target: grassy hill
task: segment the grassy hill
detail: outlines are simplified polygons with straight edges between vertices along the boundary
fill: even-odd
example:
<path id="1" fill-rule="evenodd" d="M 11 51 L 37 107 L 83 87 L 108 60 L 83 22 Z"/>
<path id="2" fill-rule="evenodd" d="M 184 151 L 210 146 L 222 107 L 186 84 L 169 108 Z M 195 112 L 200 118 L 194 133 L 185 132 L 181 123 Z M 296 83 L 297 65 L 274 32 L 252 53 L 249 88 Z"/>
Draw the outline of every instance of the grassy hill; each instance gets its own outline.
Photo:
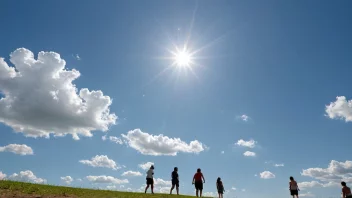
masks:
<path id="1" fill-rule="evenodd" d="M 140 193 L 123 192 L 104 190 L 100 190 L 77 188 L 67 187 L 46 185 L 27 183 L 11 181 L 0 181 L 0 197 L 3 198 L 169 198 L 173 197 L 186 198 L 191 198 L 191 196 L 181 196 L 161 194 L 153 194 L 155 195 Z"/>

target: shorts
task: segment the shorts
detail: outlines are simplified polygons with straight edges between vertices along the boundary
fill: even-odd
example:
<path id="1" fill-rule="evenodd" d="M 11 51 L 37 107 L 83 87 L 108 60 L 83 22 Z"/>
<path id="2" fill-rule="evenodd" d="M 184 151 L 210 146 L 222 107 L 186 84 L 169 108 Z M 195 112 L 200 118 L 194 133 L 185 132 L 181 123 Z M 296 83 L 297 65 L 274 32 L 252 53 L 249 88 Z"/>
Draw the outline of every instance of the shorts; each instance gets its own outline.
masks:
<path id="1" fill-rule="evenodd" d="M 296 195 L 298 196 L 298 190 L 290 190 L 291 196 Z"/>
<path id="2" fill-rule="evenodd" d="M 203 182 L 201 181 L 197 181 L 196 180 L 195 185 L 196 190 L 203 190 Z"/>
<path id="3" fill-rule="evenodd" d="M 153 178 L 146 178 L 146 184 L 149 185 L 153 185 L 154 183 L 154 182 Z"/>
<path id="4" fill-rule="evenodd" d="M 224 190 L 218 190 L 219 195 L 220 194 L 223 194 L 224 192 Z"/>
<path id="5" fill-rule="evenodd" d="M 175 185 L 178 189 L 179 185 L 179 180 L 175 179 L 176 180 L 172 180 L 172 185 L 174 186 Z"/>

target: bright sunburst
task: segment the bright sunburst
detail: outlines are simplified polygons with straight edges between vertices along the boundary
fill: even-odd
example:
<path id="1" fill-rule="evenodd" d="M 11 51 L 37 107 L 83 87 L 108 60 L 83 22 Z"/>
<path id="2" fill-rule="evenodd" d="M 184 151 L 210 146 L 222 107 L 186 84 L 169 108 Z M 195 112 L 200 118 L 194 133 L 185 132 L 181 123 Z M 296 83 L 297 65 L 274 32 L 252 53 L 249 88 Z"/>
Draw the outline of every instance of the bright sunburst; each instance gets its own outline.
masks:
<path id="1" fill-rule="evenodd" d="M 176 52 L 172 52 L 174 56 L 173 58 L 174 60 L 174 64 L 178 66 L 179 67 L 190 67 L 192 63 L 192 56 L 190 52 L 188 52 L 186 48 L 181 49 L 183 50 L 176 49 Z"/>

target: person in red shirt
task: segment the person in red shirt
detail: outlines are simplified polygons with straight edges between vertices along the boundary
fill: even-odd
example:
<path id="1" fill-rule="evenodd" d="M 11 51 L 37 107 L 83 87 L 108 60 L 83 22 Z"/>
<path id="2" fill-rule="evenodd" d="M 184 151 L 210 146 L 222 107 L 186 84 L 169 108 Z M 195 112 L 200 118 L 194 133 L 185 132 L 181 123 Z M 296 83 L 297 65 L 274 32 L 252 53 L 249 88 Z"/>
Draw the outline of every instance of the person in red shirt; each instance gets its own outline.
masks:
<path id="1" fill-rule="evenodd" d="M 193 178 L 192 184 L 195 184 L 196 191 L 196 195 L 198 198 L 198 192 L 200 192 L 200 197 L 202 197 L 203 183 L 205 183 L 205 180 L 200 168 L 198 168 L 196 173 Z"/>
<path id="2" fill-rule="evenodd" d="M 342 188 L 342 197 L 345 198 L 352 198 L 351 189 L 348 187 L 347 186 L 345 182 L 341 182 Z"/>

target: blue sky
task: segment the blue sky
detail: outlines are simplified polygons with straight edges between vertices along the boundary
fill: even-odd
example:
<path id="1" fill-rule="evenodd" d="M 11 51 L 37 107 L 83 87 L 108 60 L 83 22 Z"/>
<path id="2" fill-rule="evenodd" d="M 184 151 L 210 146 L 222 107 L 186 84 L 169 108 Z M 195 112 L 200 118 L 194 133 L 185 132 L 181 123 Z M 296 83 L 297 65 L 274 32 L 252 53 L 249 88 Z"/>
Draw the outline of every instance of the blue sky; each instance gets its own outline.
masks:
<path id="1" fill-rule="evenodd" d="M 173 167 L 179 167 L 182 194 L 193 194 L 192 177 L 198 167 L 202 168 L 206 181 L 204 192 L 214 193 L 216 177 L 221 176 L 228 193 L 226 197 L 253 197 L 259 195 L 263 198 L 288 196 L 288 176 L 294 176 L 301 185 L 301 193 L 307 196 L 327 197 L 340 195 L 339 183 L 342 179 L 352 183 L 352 162 L 349 156 L 351 134 L 352 108 L 348 101 L 352 98 L 350 84 L 352 40 L 350 1 L 205 1 L 43 1 L 39 2 L 21 1 L 2 1 L 0 8 L 0 22 L 2 26 L 0 54 L 4 59 L 0 64 L 0 137 L 0 176 L 6 174 L 6 178 L 42 182 L 41 178 L 50 184 L 106 188 L 137 191 L 145 182 L 145 171 L 138 165 L 148 162 L 155 163 L 155 178 L 161 179 L 157 185 L 159 191 L 167 189 Z M 189 52 L 196 52 L 189 67 L 170 66 L 174 60 L 168 58 L 175 49 L 174 45 L 182 47 L 187 39 Z M 63 64 L 70 75 L 75 76 L 73 81 L 53 76 L 64 73 Z M 121 176 L 126 171 L 140 172 L 143 176 Z M 74 180 L 67 185 L 60 177 L 70 176 Z M 243 156 L 246 151 L 254 152 L 256 156 Z M 83 163 L 79 160 L 94 160 L 100 161 Z M 71 138 L 74 133 L 78 134 L 79 140 Z M 43 50 L 41 61 L 35 61 Z M 47 68 L 57 68 L 53 74 Z M 79 95 L 84 88 L 90 90 Z M 80 108 L 89 110 L 77 113 Z M 285 164 L 278 168 L 274 164 Z M 80 77 L 72 69 L 79 71 Z M 49 51 L 57 52 L 59 57 Z"/>

